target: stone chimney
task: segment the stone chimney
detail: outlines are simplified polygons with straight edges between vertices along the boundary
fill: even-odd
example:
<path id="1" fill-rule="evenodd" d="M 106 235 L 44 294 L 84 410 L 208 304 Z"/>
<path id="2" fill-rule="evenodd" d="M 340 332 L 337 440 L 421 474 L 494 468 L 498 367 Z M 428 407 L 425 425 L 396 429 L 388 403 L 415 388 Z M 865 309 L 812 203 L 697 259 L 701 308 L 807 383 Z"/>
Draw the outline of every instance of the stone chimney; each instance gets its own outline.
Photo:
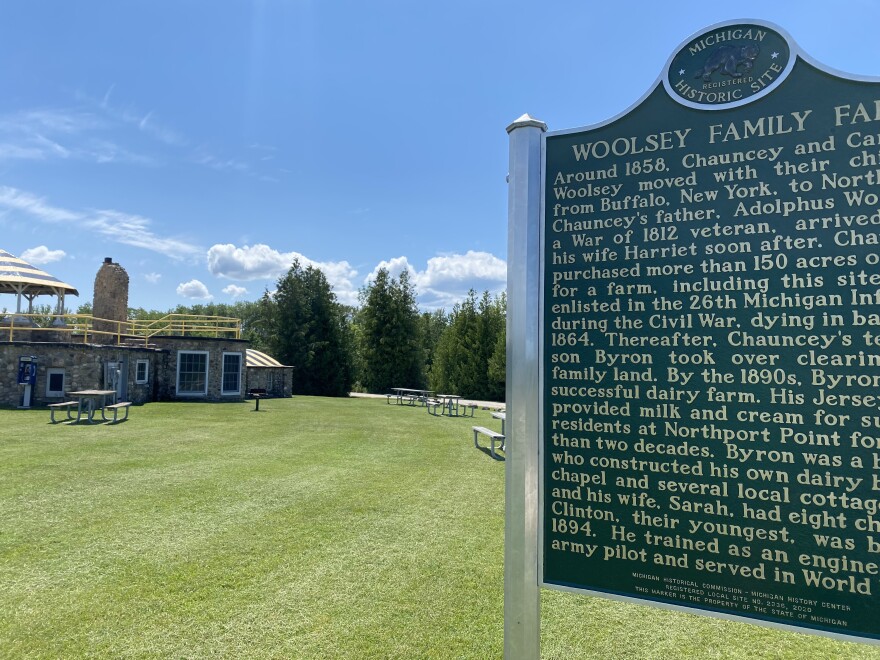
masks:
<path id="1" fill-rule="evenodd" d="M 120 331 L 127 332 L 127 324 L 109 323 L 105 321 L 127 321 L 128 311 L 129 276 L 122 266 L 113 262 L 112 257 L 106 257 L 95 278 L 92 314 L 95 319 L 94 326 L 94 331 L 115 334 Z M 101 343 L 112 340 L 110 336 L 100 335 L 95 339 Z"/>

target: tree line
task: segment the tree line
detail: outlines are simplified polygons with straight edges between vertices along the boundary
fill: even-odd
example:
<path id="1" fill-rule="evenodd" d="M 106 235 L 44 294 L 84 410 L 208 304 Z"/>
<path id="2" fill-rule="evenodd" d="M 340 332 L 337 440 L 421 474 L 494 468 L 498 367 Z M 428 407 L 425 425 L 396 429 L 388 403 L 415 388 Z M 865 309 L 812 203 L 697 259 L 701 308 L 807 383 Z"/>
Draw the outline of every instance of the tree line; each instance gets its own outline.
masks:
<path id="1" fill-rule="evenodd" d="M 234 317 L 242 320 L 242 336 L 255 348 L 271 355 L 284 364 L 294 366 L 294 395 L 346 396 L 351 390 L 385 394 L 394 386 L 457 394 L 470 399 L 504 401 L 506 366 L 506 295 L 492 296 L 486 291 L 480 296 L 473 290 L 451 310 L 420 311 L 416 302 L 416 288 L 405 271 L 395 278 L 385 269 L 380 269 L 374 280 L 360 291 L 358 307 L 339 304 L 322 270 L 295 261 L 286 274 L 277 281 L 276 290 L 253 302 L 213 303 L 177 307 L 172 313 Z M 159 318 L 167 313 L 131 308 L 130 318 Z"/>

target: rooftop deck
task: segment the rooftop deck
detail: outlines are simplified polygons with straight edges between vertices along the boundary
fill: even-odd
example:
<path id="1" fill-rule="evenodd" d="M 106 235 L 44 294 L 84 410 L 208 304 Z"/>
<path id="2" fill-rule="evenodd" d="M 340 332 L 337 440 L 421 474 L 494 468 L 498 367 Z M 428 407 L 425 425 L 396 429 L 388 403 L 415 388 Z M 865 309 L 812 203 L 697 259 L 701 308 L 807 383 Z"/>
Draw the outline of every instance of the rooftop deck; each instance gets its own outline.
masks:
<path id="1" fill-rule="evenodd" d="M 108 345 L 149 346 L 151 339 L 157 336 L 184 336 L 241 339 L 241 319 L 228 317 L 174 314 L 170 314 L 158 319 L 136 319 L 121 321 L 96 318 L 87 314 L 40 314 L 10 313 L 0 319 L 0 342 L 29 341 L 90 343 Z"/>

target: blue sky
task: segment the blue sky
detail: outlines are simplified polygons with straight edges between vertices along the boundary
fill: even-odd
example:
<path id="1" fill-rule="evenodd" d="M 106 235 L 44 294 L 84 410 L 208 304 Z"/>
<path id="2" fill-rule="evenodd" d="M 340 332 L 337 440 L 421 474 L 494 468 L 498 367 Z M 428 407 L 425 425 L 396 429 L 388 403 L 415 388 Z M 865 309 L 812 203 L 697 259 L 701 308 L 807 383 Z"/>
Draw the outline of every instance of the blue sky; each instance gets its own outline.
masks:
<path id="1" fill-rule="evenodd" d="M 840 71 L 880 76 L 880 1 L 679 2 L 451 1 L 441 3 L 335 0 L 253 2 L 213 0 L 54 1 L 6 3 L 0 32 L 0 248 L 28 260 L 79 289 L 81 297 L 68 299 L 69 308 L 91 300 L 93 279 L 105 256 L 124 265 L 131 279 L 129 306 L 165 310 L 180 304 L 258 299 L 296 259 L 323 268 L 340 302 L 356 303 L 358 291 L 379 266 L 411 270 L 422 308 L 450 307 L 470 289 L 502 291 L 506 278 L 508 125 L 525 112 L 559 130 L 597 123 L 624 111 L 653 86 L 676 47 L 708 24 L 753 17 L 779 24 L 810 56 Z M 14 308 L 11 295 L 0 307 Z"/>

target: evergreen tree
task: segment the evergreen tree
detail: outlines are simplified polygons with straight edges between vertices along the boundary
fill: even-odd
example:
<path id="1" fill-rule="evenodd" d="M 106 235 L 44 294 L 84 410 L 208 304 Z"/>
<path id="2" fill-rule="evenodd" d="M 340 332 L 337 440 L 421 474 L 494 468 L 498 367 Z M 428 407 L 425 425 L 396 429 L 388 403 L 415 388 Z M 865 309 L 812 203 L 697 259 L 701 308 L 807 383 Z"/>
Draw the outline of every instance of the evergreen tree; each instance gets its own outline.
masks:
<path id="1" fill-rule="evenodd" d="M 293 393 L 329 396 L 346 396 L 351 387 L 352 359 L 345 333 L 345 319 L 326 278 L 320 270 L 310 265 L 304 269 L 296 259 L 287 274 L 278 281 L 274 301 L 274 312 L 271 319 L 270 345 L 272 353 L 278 360 L 295 368 Z"/>
<path id="2" fill-rule="evenodd" d="M 504 400 L 506 350 L 505 327 L 506 300 L 503 296 L 493 300 L 486 291 L 478 304 L 475 291 L 471 290 L 464 301 L 454 307 L 449 325 L 438 342 L 433 364 L 431 384 L 432 388 L 474 399 Z"/>
<path id="3" fill-rule="evenodd" d="M 454 306 L 449 325 L 441 338 L 435 355 L 432 388 L 439 391 L 458 394 L 467 398 L 476 398 L 476 393 L 480 391 L 478 383 L 480 367 L 476 349 L 478 340 L 476 301 L 475 293 L 472 289 L 464 301 Z"/>
<path id="4" fill-rule="evenodd" d="M 419 388 L 423 386 L 423 360 L 418 308 L 416 304 L 414 288 L 406 271 L 402 272 L 398 279 L 391 277 L 386 269 L 381 268 L 374 281 L 362 291 L 361 297 L 363 305 L 359 315 L 359 333 L 361 372 L 360 379 L 363 386 L 370 392 L 386 392 L 392 387 L 408 387 Z"/>
<path id="5" fill-rule="evenodd" d="M 494 300 L 487 311 L 488 318 L 487 322 L 491 328 L 491 333 L 487 338 L 489 353 L 487 363 L 487 389 L 488 399 L 494 401 L 505 401 L 506 395 L 506 295 L 502 294 Z"/>
<path id="6" fill-rule="evenodd" d="M 425 382 L 433 382 L 434 359 L 439 341 L 449 324 L 449 318 L 445 310 L 439 309 L 432 312 L 423 312 L 419 318 L 420 334 L 422 341 L 422 369 Z"/>
<path id="7" fill-rule="evenodd" d="M 249 318 L 245 322 L 242 318 L 242 338 L 248 340 L 254 349 L 268 353 L 277 358 L 273 353 L 276 347 L 274 332 L 276 325 L 276 303 L 268 291 L 264 291 L 262 297 L 251 305 Z"/>

